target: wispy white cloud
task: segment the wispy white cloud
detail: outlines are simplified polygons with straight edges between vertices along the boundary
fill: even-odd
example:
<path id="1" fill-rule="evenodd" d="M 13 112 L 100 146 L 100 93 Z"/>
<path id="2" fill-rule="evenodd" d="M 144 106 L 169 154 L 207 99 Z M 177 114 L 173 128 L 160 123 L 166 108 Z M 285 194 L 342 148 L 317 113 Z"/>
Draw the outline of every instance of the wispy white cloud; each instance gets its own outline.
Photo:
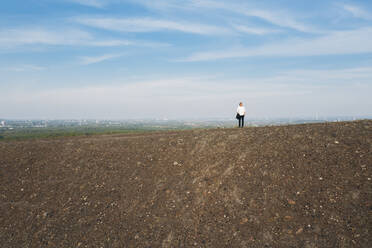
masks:
<path id="1" fill-rule="evenodd" d="M 181 22 L 165 20 L 150 18 L 133 18 L 129 19 L 123 18 L 89 18 L 79 17 L 74 20 L 81 24 L 93 27 L 116 31 L 127 32 L 146 32 L 169 31 L 174 31 L 204 35 L 226 34 L 231 32 L 228 29 L 211 25 L 207 25 L 198 23 Z"/>
<path id="2" fill-rule="evenodd" d="M 106 0 L 67 0 L 68 2 L 72 2 L 82 5 L 94 7 L 99 8 L 105 7 L 104 6 L 110 1 Z"/>
<path id="3" fill-rule="evenodd" d="M 168 47 L 172 45 L 168 43 L 156 42 L 151 41 L 133 40 L 98 40 L 96 41 L 92 41 L 88 43 L 87 44 L 87 45 L 101 47 L 106 47 L 125 46 L 132 46 L 151 47 Z"/>
<path id="4" fill-rule="evenodd" d="M 121 1 L 128 2 L 129 2 L 133 4 L 137 4 L 145 7 L 146 8 L 159 11 L 165 11 L 177 9 L 179 9 L 177 10 L 191 8 L 193 7 L 192 3 L 195 1 L 191 0 L 185 0 L 181 2 L 177 0 L 155 0 L 157 1 L 151 0 L 123 0 Z"/>
<path id="5" fill-rule="evenodd" d="M 17 28 L 13 29 L 0 30 L 0 47 L 10 48 L 13 47 L 29 45 L 47 45 L 70 46 L 93 46 L 102 47 L 125 46 L 146 46 L 153 47 L 168 46 L 170 44 L 153 42 L 149 41 L 129 40 L 107 39 L 102 39 L 96 38 L 88 32 L 78 29 L 63 29 L 58 31 L 42 28 Z"/>
<path id="6" fill-rule="evenodd" d="M 360 7 L 355 5 L 346 4 L 341 7 L 346 11 L 352 14 L 354 17 L 368 20 L 372 20 L 372 14 Z"/>
<path id="7" fill-rule="evenodd" d="M 241 25 L 233 25 L 234 29 L 238 31 L 238 32 L 250 34 L 257 35 L 261 35 L 272 34 L 281 32 L 281 31 L 276 29 L 272 29 L 256 27 Z"/>
<path id="8" fill-rule="evenodd" d="M 272 44 L 268 44 L 258 47 L 253 47 L 249 48 L 245 47 L 225 49 L 221 49 L 217 51 L 211 51 L 195 53 L 182 61 L 200 61 L 233 58 L 237 58 L 257 56 L 281 56 L 285 57 L 302 56 L 330 55 L 343 54 L 372 53 L 372 42 L 370 42 L 372 35 L 372 28 L 361 28 L 355 30 L 331 32 L 330 34 L 316 38 L 306 39 L 292 39 L 278 43 Z"/>
<path id="9" fill-rule="evenodd" d="M 255 7 L 252 3 L 246 2 L 226 1 L 204 0 L 203 1 L 195 0 L 182 1 L 182 4 L 178 1 L 170 0 L 149 1 L 145 0 L 135 0 L 134 3 L 140 4 L 148 8 L 160 11 L 178 10 L 195 12 L 208 13 L 208 11 L 217 10 L 223 11 L 225 14 L 232 13 L 243 16 L 254 17 L 258 18 L 278 27 L 287 28 L 303 32 L 317 33 L 319 30 L 309 25 L 304 24 L 295 17 L 288 11 L 276 9 L 275 10 L 269 9 L 262 9 Z"/>
<path id="10" fill-rule="evenodd" d="M 315 69 L 309 70 L 310 69 L 305 69 L 286 71 L 281 72 L 274 76 L 270 77 L 263 78 L 261 81 L 265 83 L 285 82 L 288 84 L 299 84 L 312 85 L 312 87 L 329 87 L 335 85 L 339 85 L 347 83 L 358 84 L 369 85 L 372 79 L 372 67 L 358 67 L 354 68 L 336 69 L 323 70 L 319 69 Z"/>
<path id="11" fill-rule="evenodd" d="M 124 55 L 118 54 L 104 54 L 106 55 L 96 56 L 84 56 L 79 58 L 81 64 L 86 65 L 98 63 L 108 60 L 109 60 L 123 56 Z"/>
<path id="12" fill-rule="evenodd" d="M 17 72 L 23 72 L 38 71 L 42 71 L 46 69 L 46 67 L 44 67 L 36 65 L 19 65 L 21 66 L 17 66 L 1 68 L 0 70 L 4 71 Z"/>
<path id="13" fill-rule="evenodd" d="M 54 31 L 48 30 L 41 28 L 20 28 L 18 29 L 14 29 L 0 30 L 0 45 L 7 46 L 27 45 L 34 44 L 57 45 L 70 45 L 82 43 L 84 41 L 89 41 L 94 38 L 87 32 L 72 29 L 60 31 Z"/>
<path id="14" fill-rule="evenodd" d="M 317 30 L 294 19 L 289 13 L 268 11 L 264 10 L 242 10 L 238 11 L 245 15 L 259 18 L 277 26 L 282 27 L 289 28 L 303 32 L 318 32 Z"/>
<path id="15" fill-rule="evenodd" d="M 263 20 L 276 26 L 287 28 L 303 32 L 320 32 L 316 29 L 297 20 L 292 14 L 287 11 L 279 10 L 268 10 L 260 9 L 253 7 L 247 7 L 229 3 L 226 2 L 222 3 L 216 3 L 210 2 L 209 7 L 214 8 L 220 8 L 224 10 L 235 12 L 235 13 L 251 17 L 255 17 Z M 209 6 L 205 2 L 204 6 L 207 7 Z"/>

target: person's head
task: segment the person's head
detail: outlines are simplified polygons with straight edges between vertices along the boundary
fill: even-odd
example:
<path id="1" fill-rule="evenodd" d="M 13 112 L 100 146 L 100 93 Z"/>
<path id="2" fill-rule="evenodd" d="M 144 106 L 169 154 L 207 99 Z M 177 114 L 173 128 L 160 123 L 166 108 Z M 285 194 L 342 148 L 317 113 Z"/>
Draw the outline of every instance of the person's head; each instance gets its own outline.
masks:
<path id="1" fill-rule="evenodd" d="M 243 106 L 243 103 L 241 102 L 240 101 L 239 106 Z"/>

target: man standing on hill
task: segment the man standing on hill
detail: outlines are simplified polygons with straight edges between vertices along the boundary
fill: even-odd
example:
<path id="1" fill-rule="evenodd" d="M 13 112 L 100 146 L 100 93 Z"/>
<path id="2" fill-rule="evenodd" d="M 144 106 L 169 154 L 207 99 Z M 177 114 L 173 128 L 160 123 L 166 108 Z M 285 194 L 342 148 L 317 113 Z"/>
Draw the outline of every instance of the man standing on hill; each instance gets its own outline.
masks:
<path id="1" fill-rule="evenodd" d="M 236 117 L 239 121 L 239 127 L 243 128 L 244 126 L 244 121 L 245 111 L 245 107 L 244 107 L 242 102 L 240 102 L 238 107 L 237 109 L 237 113 Z"/>

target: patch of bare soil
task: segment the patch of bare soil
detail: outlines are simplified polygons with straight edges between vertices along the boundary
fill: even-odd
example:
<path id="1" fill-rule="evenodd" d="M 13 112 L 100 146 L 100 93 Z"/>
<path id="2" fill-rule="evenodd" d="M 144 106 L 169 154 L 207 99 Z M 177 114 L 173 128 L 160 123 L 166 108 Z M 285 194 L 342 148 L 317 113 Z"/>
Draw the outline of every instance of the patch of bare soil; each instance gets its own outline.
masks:
<path id="1" fill-rule="evenodd" d="M 186 131 L 66 138 L 48 140 L 0 142 L 0 247 L 309 247 L 372 247 L 372 172 L 372 121 L 349 122 L 233 129 L 196 130 Z"/>

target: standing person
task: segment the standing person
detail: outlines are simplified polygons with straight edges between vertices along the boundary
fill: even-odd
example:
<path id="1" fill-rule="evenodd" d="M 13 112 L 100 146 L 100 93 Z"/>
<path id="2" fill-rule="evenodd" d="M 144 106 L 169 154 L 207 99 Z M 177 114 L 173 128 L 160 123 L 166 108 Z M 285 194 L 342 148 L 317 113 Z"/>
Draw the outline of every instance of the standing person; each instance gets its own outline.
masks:
<path id="1" fill-rule="evenodd" d="M 245 107 L 244 107 L 242 102 L 240 102 L 238 107 L 237 110 L 237 115 L 236 117 L 239 121 L 239 127 L 243 128 L 244 126 L 244 121 L 245 111 Z"/>

